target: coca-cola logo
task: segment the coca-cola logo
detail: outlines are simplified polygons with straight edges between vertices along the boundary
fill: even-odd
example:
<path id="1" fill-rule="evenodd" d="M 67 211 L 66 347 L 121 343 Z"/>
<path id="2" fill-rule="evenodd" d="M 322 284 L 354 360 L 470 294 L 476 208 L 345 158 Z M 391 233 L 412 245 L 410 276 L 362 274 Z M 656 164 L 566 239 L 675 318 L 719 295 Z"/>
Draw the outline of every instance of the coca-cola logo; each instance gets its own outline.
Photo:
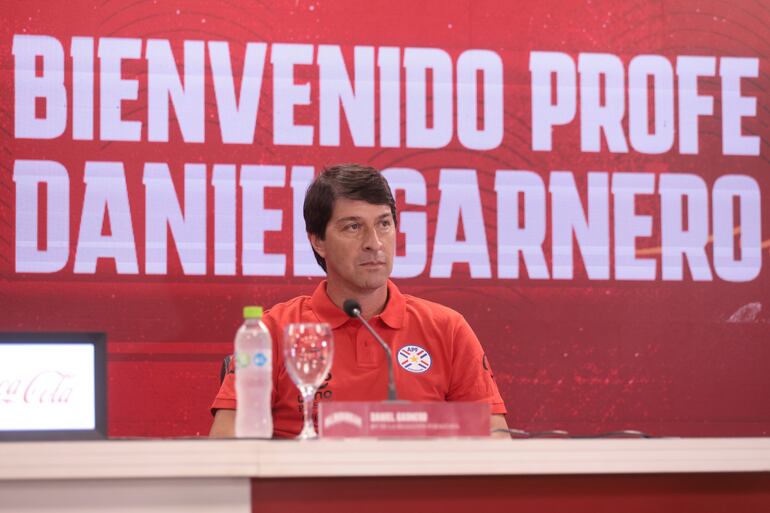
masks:
<path id="1" fill-rule="evenodd" d="M 74 375 L 54 370 L 50 370 L 37 373 L 30 377 L 0 377 L 0 401 L 9 404 L 68 404 L 73 395 L 74 385 Z"/>

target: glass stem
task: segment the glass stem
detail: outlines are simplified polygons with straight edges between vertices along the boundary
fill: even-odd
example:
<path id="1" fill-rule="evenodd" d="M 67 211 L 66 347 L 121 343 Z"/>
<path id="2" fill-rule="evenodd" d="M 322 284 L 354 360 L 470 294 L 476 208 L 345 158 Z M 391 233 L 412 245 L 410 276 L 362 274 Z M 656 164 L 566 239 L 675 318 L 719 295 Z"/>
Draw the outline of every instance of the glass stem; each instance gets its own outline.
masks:
<path id="1" fill-rule="evenodd" d="M 315 388 L 306 387 L 303 401 L 304 421 L 303 433 L 310 435 L 311 434 L 315 434 L 315 430 L 312 415 L 315 392 Z"/>

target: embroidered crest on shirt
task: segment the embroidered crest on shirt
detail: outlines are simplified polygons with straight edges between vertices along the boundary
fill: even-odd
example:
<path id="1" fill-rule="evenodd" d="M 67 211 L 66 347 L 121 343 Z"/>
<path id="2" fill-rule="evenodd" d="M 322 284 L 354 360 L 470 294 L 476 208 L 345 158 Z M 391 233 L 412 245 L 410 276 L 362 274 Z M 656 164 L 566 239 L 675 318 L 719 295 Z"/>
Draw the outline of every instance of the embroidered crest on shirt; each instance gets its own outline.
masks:
<path id="1" fill-rule="evenodd" d="M 430 354 L 422 347 L 415 345 L 407 345 L 400 348 L 397 354 L 398 361 L 402 368 L 413 373 L 424 373 L 431 367 L 432 361 Z"/>

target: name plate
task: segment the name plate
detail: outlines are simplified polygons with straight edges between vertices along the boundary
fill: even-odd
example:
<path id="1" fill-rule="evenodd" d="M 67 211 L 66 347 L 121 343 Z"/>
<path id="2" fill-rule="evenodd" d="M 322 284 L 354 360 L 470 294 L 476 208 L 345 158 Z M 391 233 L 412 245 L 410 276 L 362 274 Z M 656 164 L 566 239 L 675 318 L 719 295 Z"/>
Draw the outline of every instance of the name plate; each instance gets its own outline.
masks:
<path id="1" fill-rule="evenodd" d="M 490 437 L 490 405 L 485 403 L 447 402 L 339 402 L 331 401 L 319 403 L 319 437 L 327 438 L 375 437 L 379 438 L 400 437 Z"/>

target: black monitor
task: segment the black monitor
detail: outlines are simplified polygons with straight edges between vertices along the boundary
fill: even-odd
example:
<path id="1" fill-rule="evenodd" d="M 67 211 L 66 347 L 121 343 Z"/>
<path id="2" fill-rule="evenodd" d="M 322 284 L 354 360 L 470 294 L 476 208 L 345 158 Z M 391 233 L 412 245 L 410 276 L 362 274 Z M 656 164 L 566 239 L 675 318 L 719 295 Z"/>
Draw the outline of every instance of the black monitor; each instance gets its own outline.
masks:
<path id="1" fill-rule="evenodd" d="M 107 437 L 106 384 L 106 338 L 103 333 L 45 332 L 25 333 L 0 333 L 0 440 L 59 440 L 100 439 Z"/>

